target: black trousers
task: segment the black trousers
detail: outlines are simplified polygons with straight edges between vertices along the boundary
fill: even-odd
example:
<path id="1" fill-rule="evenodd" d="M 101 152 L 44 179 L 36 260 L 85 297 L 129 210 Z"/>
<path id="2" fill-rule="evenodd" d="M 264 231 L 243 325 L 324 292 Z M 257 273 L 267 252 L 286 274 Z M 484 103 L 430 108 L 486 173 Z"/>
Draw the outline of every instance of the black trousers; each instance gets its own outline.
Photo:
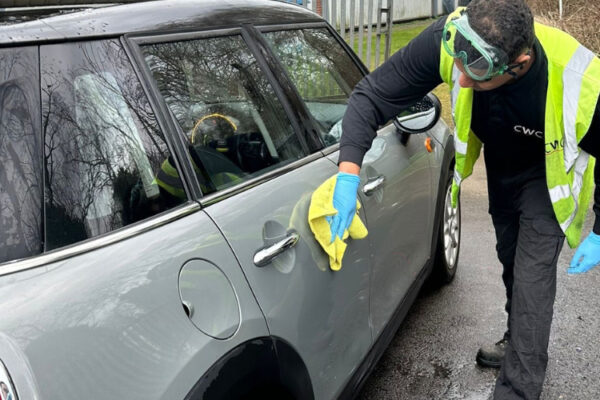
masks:
<path id="1" fill-rule="evenodd" d="M 509 341 L 494 392 L 494 400 L 531 399 L 539 399 L 542 390 L 548 359 L 547 353 L 556 289 L 557 260 L 565 238 L 554 214 L 545 181 L 539 178 L 523 186 L 515 195 L 511 201 L 501 207 L 493 207 L 494 199 L 490 198 L 490 209 L 497 239 L 497 253 L 503 268 L 503 279 L 506 289 L 507 300 L 505 308 L 508 314 L 508 326 L 505 336 Z"/>

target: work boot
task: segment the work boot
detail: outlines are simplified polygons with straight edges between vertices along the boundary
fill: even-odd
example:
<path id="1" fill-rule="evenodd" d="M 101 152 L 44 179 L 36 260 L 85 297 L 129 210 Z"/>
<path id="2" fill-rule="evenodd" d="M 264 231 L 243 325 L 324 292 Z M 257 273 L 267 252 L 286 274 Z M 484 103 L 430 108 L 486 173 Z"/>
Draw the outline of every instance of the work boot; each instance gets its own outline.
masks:
<path id="1" fill-rule="evenodd" d="M 508 344 L 508 339 L 504 338 L 493 345 L 482 346 L 477 353 L 476 360 L 479 365 L 483 367 L 494 368 L 500 368 L 502 359 L 504 358 L 506 345 Z"/>

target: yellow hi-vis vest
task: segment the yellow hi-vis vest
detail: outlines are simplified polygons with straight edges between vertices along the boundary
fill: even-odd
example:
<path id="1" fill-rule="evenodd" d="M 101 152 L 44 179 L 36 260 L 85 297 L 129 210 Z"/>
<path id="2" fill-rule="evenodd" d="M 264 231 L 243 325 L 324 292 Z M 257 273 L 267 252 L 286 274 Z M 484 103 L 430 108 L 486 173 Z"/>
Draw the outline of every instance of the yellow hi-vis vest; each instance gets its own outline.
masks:
<path id="1" fill-rule="evenodd" d="M 589 130 L 600 92 L 600 61 L 593 52 L 579 44 L 573 37 L 557 29 L 535 23 L 535 33 L 546 54 L 548 61 L 548 84 L 545 114 L 545 126 L 546 180 L 555 215 L 571 247 L 576 247 L 580 241 L 583 225 L 594 187 L 594 171 L 595 159 L 578 147 L 579 142 Z M 454 141 L 456 153 L 455 175 L 452 190 L 452 203 L 456 203 L 461 182 L 472 173 L 474 165 L 480 154 L 482 144 L 471 130 L 473 90 L 469 88 L 461 88 L 458 82 L 460 72 L 442 45 L 441 51 L 440 68 L 441 78 L 450 86 L 451 94 L 452 112 L 455 124 Z M 460 16 L 461 8 L 450 15 L 448 19 Z"/>

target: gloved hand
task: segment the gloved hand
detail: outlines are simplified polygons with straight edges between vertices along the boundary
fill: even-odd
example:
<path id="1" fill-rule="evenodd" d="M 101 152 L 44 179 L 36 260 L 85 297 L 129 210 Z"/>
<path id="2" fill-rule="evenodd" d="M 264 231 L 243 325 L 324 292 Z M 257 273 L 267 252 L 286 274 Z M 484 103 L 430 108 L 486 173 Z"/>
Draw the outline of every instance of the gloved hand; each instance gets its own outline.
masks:
<path id="1" fill-rule="evenodd" d="M 600 236 L 592 232 L 578 247 L 567 272 L 570 274 L 577 274 L 586 272 L 600 263 Z"/>
<path id="2" fill-rule="evenodd" d="M 331 233 L 331 241 L 332 243 L 337 235 L 342 240 L 345 229 L 346 231 L 351 223 L 356 211 L 357 193 L 360 180 L 358 175 L 341 172 L 337 174 L 333 197 L 333 207 L 339 212 L 335 215 L 326 219 L 330 223 Z"/>

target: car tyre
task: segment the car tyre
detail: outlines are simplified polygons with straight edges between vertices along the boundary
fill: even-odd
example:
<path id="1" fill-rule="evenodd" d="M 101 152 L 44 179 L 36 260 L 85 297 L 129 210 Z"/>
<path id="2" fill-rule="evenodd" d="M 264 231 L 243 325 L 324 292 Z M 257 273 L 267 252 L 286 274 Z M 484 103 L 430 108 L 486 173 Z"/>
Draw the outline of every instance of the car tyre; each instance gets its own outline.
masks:
<path id="1" fill-rule="evenodd" d="M 242 397 L 243 400 L 295 400 L 294 396 L 291 395 L 286 389 L 282 387 L 277 385 L 268 386 L 257 388 L 252 391 L 248 394 Z"/>
<path id="2" fill-rule="evenodd" d="M 433 272 L 433 277 L 435 281 L 441 284 L 446 284 L 451 282 L 454 278 L 457 269 L 460 250 L 461 220 L 461 214 L 460 195 L 456 207 L 452 207 L 451 200 L 451 196 L 453 177 L 452 170 L 446 180 L 446 184 L 442 193 L 444 197 L 441 203 L 440 218 L 437 241 L 436 252 L 434 259 Z"/>

